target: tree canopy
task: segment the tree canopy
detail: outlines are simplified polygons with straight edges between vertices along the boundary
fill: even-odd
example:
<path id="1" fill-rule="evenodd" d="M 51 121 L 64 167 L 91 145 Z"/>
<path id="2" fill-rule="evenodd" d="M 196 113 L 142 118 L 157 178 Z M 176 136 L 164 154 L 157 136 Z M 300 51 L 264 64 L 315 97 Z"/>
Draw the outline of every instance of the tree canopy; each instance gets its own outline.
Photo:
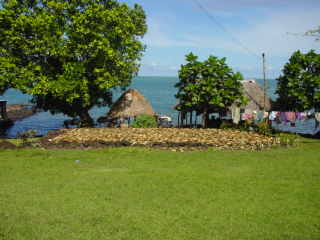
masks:
<path id="1" fill-rule="evenodd" d="M 0 11 L 0 87 L 3 91 L 10 86 L 19 89 L 23 92 L 33 95 L 33 101 L 38 107 L 55 113 L 60 112 L 73 117 L 79 117 L 83 125 L 92 125 L 92 120 L 88 112 L 93 106 L 106 106 L 112 102 L 112 88 L 119 87 L 126 87 L 131 83 L 131 79 L 137 74 L 141 57 L 145 47 L 141 42 L 141 39 L 147 31 L 146 16 L 141 6 L 136 4 L 131 8 L 127 4 L 112 0 L 2 0 Z"/>
<path id="2" fill-rule="evenodd" d="M 284 67 L 282 71 L 282 75 L 277 79 L 278 83 L 276 92 L 279 96 L 276 102 L 276 106 L 281 110 L 286 111 L 301 111 L 313 109 L 320 109 L 320 54 L 318 54 L 313 50 L 305 54 L 304 54 L 299 51 L 294 52 L 290 58 L 288 63 Z"/>
<path id="3" fill-rule="evenodd" d="M 218 113 L 225 112 L 233 103 L 237 102 L 240 104 L 245 102 L 245 98 L 243 97 L 241 80 L 243 80 L 241 73 L 237 72 L 235 73 L 226 63 L 226 59 L 222 58 L 220 59 L 214 56 L 211 56 L 206 60 L 202 62 L 197 60 L 199 58 L 191 53 L 186 56 L 187 63 L 181 66 L 179 73 L 179 77 L 180 81 L 176 84 L 178 91 L 176 95 L 180 102 L 178 108 L 182 111 L 196 111 L 199 113 L 203 114 L 204 124 L 205 128 L 207 125 L 208 117 L 210 113 L 214 112 Z"/>

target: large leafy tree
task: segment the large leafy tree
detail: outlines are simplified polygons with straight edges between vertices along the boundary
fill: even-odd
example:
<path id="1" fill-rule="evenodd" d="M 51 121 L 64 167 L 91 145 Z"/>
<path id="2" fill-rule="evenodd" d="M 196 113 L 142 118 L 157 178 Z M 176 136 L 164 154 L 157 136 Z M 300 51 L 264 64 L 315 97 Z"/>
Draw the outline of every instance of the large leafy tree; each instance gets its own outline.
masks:
<path id="1" fill-rule="evenodd" d="M 232 104 L 236 102 L 240 104 L 245 102 L 247 100 L 243 97 L 241 80 L 243 79 L 242 75 L 238 72 L 234 72 L 226 63 L 226 59 L 222 58 L 220 59 L 214 56 L 211 56 L 206 60 L 200 63 L 196 57 L 192 53 L 186 56 L 187 64 L 181 66 L 179 73 L 180 82 L 175 86 L 178 87 L 178 92 L 176 96 L 180 102 L 180 110 L 184 110 L 184 108 L 195 110 L 203 115 L 203 123 L 204 127 L 207 127 L 208 119 L 209 114 L 213 112 L 218 113 L 225 112 Z"/>
<path id="2" fill-rule="evenodd" d="M 200 61 L 198 61 L 198 57 L 196 56 L 192 53 L 186 55 L 186 62 L 188 62 L 184 65 L 181 65 L 181 68 L 179 72 L 179 82 L 174 86 L 179 89 L 175 97 L 179 99 L 178 110 L 186 112 L 196 110 L 195 101 L 194 97 L 195 97 L 194 91 L 192 91 L 192 87 L 198 82 L 199 82 L 201 70 L 202 65 Z"/>
<path id="3" fill-rule="evenodd" d="M 292 110 L 293 111 L 302 111 L 314 108 L 320 109 L 320 54 L 317 54 L 314 50 L 304 54 L 299 51 L 295 51 L 290 58 L 288 63 L 284 67 L 282 71 L 283 73 L 278 79 L 278 84 L 276 92 L 278 94 L 278 98 L 276 102 L 276 106 L 281 110 L 286 111 Z"/>
<path id="4" fill-rule="evenodd" d="M 105 106 L 112 102 L 111 89 L 117 87 L 125 87 L 129 85 L 133 76 L 137 74 L 139 67 L 139 61 L 145 48 L 141 41 L 147 29 L 145 14 L 141 6 L 136 5 L 132 8 L 115 0 L 2 0 L 0 11 L 0 88 L 4 89 L 9 86 L 17 88 L 26 93 L 33 95 L 33 101 L 38 107 L 53 113 L 61 112 L 72 117 L 79 117 L 83 126 L 92 125 L 93 121 L 88 112 L 94 106 Z"/>

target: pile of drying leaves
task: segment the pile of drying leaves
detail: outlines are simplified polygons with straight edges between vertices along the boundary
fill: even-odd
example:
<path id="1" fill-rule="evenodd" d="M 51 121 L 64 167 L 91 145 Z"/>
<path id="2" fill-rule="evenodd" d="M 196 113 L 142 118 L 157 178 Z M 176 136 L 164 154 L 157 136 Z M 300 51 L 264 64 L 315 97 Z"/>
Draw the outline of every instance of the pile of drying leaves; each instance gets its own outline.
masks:
<path id="1" fill-rule="evenodd" d="M 217 149 L 242 150 L 261 150 L 278 144 L 279 142 L 277 138 L 270 137 L 257 134 L 257 133 L 233 130 L 207 129 L 189 129 L 167 128 L 150 128 L 140 129 L 128 128 L 124 129 L 118 128 L 111 128 L 91 129 L 82 128 L 80 129 L 65 129 L 61 130 L 56 134 L 44 138 L 41 145 L 47 148 L 101 148 L 109 146 L 139 146 L 165 149 L 173 151 L 188 151 L 203 150 L 209 147 L 213 147 Z"/>

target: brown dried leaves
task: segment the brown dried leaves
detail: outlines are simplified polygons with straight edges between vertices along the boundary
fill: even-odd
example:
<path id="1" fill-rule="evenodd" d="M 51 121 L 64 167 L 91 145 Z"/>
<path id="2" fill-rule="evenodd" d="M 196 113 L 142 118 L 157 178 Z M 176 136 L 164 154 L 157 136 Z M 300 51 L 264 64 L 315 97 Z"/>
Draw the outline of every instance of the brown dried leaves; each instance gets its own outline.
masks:
<path id="1" fill-rule="evenodd" d="M 220 149 L 243 150 L 261 150 L 272 146 L 278 143 L 278 139 L 271 137 L 263 136 L 256 133 L 233 130 L 207 129 L 185 129 L 171 128 L 137 129 L 132 128 L 124 129 L 109 128 L 95 129 L 89 129 L 81 128 L 83 129 L 61 130 L 59 135 L 48 139 L 51 145 L 59 145 L 59 143 L 65 143 L 66 147 L 69 144 L 95 148 L 95 147 L 116 146 L 138 146 L 153 147 L 175 151 L 189 151 L 207 149 L 208 147 L 212 147 Z"/>

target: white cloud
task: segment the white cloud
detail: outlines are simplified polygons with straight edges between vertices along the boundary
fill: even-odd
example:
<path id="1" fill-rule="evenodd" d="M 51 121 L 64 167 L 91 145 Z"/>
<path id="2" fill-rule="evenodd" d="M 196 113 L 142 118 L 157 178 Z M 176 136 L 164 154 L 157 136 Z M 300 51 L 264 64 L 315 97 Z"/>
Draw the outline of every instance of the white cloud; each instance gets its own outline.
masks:
<path id="1" fill-rule="evenodd" d="M 302 36 L 307 30 L 315 28 L 320 21 L 320 15 L 316 8 L 315 10 L 306 12 L 291 11 L 284 13 L 278 13 L 272 14 L 263 20 L 252 19 L 251 27 L 241 31 L 234 29 L 229 29 L 225 32 L 218 28 L 219 32 L 201 31 L 206 33 L 200 34 L 200 31 L 195 34 L 186 34 L 181 30 L 177 30 L 175 34 L 172 34 L 171 27 L 160 22 L 151 21 L 149 27 L 149 31 L 145 39 L 145 43 L 150 46 L 169 47 L 178 46 L 182 47 L 184 46 L 200 48 L 217 48 L 233 52 L 238 52 L 242 53 L 247 52 L 246 48 L 260 55 L 263 52 L 276 56 L 281 56 L 290 54 L 294 51 L 300 49 L 306 51 L 310 49 L 319 49 L 320 43 L 309 37 Z M 298 35 L 292 34 L 293 33 L 298 33 Z"/>
<path id="2" fill-rule="evenodd" d="M 178 66 L 168 65 L 166 65 L 154 62 L 149 63 L 147 62 L 148 63 L 143 63 L 140 69 L 139 74 L 139 75 L 146 76 L 177 76 L 179 68 Z"/>
<path id="3" fill-rule="evenodd" d="M 194 43 L 183 39 L 181 40 L 176 40 L 172 35 L 172 26 L 166 24 L 159 20 L 155 19 L 150 19 L 148 25 L 148 32 L 143 40 L 146 45 L 147 43 L 147 46 L 168 47 L 177 46 L 192 46 L 195 44 Z"/>
<path id="4" fill-rule="evenodd" d="M 270 9 L 282 7 L 286 7 L 286 8 L 290 7 L 313 6 L 318 5 L 319 7 L 319 1 L 317 0 L 303 0 L 305 1 L 297 0 L 228 0 L 224 1 L 218 0 L 189 0 L 189 2 L 200 3 L 204 7 L 209 9 L 218 10 L 231 11 L 241 9 L 251 9 L 255 8 L 266 9 Z"/>
<path id="5" fill-rule="evenodd" d="M 182 26 L 166 18 L 154 18 L 148 19 L 149 30 L 144 40 L 150 50 L 154 47 L 165 49 L 171 47 L 179 47 L 180 51 L 184 49 L 199 49 L 199 52 L 211 52 L 217 50 L 224 53 L 230 59 L 238 59 L 234 64 L 235 67 L 253 76 L 261 72 L 260 66 L 260 62 L 256 64 L 258 66 L 251 69 L 245 69 L 245 66 L 250 64 L 246 58 L 250 55 L 239 42 L 260 57 L 262 52 L 266 52 L 268 63 L 267 61 L 268 72 L 274 76 L 278 75 L 280 70 L 285 62 L 292 53 L 297 50 L 307 51 L 311 49 L 320 49 L 320 41 L 316 41 L 310 37 L 303 36 L 303 33 L 310 29 L 313 29 L 320 24 L 319 3 L 313 9 L 309 8 L 302 10 L 297 8 L 298 0 L 292 0 L 295 4 L 295 8 L 278 9 L 276 8 L 265 11 L 263 16 L 252 15 L 246 17 L 247 24 L 240 25 L 233 22 L 237 15 L 229 15 L 233 21 L 221 23 L 227 27 L 227 33 L 223 31 L 207 17 L 207 22 L 203 22 L 203 18 L 197 22 Z M 172 66 L 168 66 L 160 58 L 156 64 L 151 62 L 143 64 L 142 72 L 154 72 L 165 73 L 165 75 L 176 75 L 179 67 Z M 243 0 L 239 1 L 224 1 L 225 6 L 229 5 L 234 8 L 239 4 L 251 4 L 256 7 L 262 3 L 257 0 Z M 212 12 L 220 19 L 229 20 L 227 15 L 219 17 L 219 14 L 225 10 L 227 14 L 227 7 L 223 9 Z M 275 4 L 280 0 L 263 0 L 264 4 L 268 3 Z M 292 1 L 286 0 L 282 0 L 282 4 L 287 4 Z M 310 4 L 313 0 L 305 0 L 306 4 Z M 243 56 L 243 61 L 239 62 L 239 56 Z M 199 0 L 205 2 L 210 0 Z M 303 4 L 299 0 L 299 5 Z M 209 23 L 212 27 L 208 28 Z M 235 10 L 234 13 L 240 13 Z M 221 7 L 224 6 L 221 2 Z"/>
<path id="6" fill-rule="evenodd" d="M 251 49 L 258 53 L 265 52 L 269 53 L 270 55 L 279 56 L 287 55 L 299 49 L 306 51 L 310 49 L 316 49 L 320 47 L 319 43 L 308 37 L 302 36 L 308 29 L 312 29 L 315 25 L 315 23 L 320 23 L 320 18 L 319 11 L 313 10 L 315 11 L 301 12 L 292 11 L 287 13 L 280 13 L 274 14 L 264 21 L 258 23 L 253 27 L 237 34 L 237 37 Z M 287 33 L 300 33 L 301 36 L 290 34 Z"/>

